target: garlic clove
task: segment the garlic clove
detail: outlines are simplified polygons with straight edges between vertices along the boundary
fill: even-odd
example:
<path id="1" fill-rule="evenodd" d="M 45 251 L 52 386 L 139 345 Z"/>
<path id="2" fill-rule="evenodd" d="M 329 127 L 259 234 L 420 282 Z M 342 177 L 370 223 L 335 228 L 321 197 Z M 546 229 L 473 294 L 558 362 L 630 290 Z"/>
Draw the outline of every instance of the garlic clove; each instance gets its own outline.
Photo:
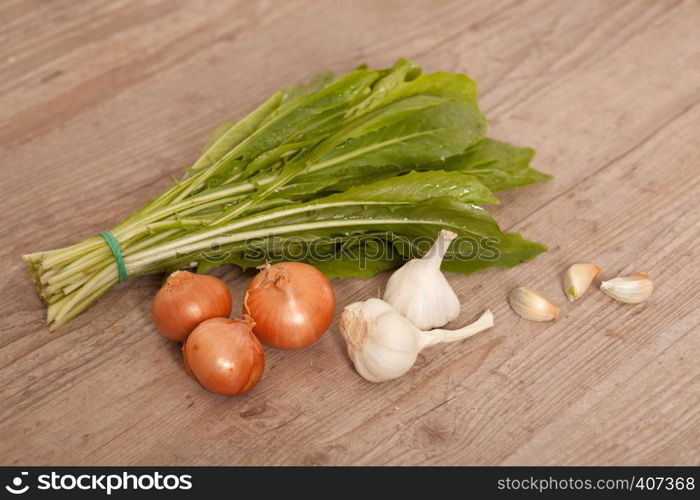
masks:
<path id="1" fill-rule="evenodd" d="M 613 279 L 602 282 L 600 288 L 609 296 L 618 301 L 626 303 L 634 304 L 642 302 L 648 299 L 652 293 L 654 287 L 652 279 L 645 273 L 641 272 L 636 273 L 628 276 L 617 277 Z"/>
<path id="2" fill-rule="evenodd" d="M 569 267 L 564 276 L 564 287 L 565 293 L 569 301 L 573 301 L 579 298 L 587 290 L 591 283 L 602 271 L 600 267 L 592 263 L 576 263 Z"/>
<path id="3" fill-rule="evenodd" d="M 512 309 L 518 314 L 525 319 L 533 321 L 548 321 L 557 319 L 559 314 L 560 308 L 549 300 L 538 293 L 526 287 L 517 287 L 511 291 L 509 298 L 509 302 Z"/>
<path id="4" fill-rule="evenodd" d="M 382 298 L 416 326 L 422 330 L 440 327 L 457 318 L 460 312 L 460 303 L 456 294 L 439 268 L 451 242 L 458 236 L 454 233 L 443 229 L 426 255 L 419 259 L 413 259 L 394 272 L 387 283 L 386 289 Z"/>

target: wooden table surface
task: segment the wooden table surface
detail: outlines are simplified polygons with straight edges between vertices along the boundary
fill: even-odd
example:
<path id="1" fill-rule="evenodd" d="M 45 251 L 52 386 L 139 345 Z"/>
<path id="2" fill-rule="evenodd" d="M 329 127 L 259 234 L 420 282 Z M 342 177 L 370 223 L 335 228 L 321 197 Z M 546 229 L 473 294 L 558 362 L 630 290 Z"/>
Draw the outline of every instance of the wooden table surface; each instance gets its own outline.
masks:
<path id="1" fill-rule="evenodd" d="M 0 239 L 0 464 L 700 464 L 700 67 L 700 4 L 696 1 L 352 1 L 71 1 L 9 0 L 0 4 L 0 212 L 3 218 Z M 548 253 L 518 268 L 448 276 L 463 303 L 460 325 L 490 306 L 496 315 L 496 328 L 462 343 L 434 347 L 421 355 L 415 369 L 399 380 L 374 386 L 356 375 L 346 357 L 336 322 L 320 343 L 299 352 L 267 351 L 267 369 L 260 384 L 247 395 L 229 399 L 206 392 L 185 372 L 178 347 L 155 332 L 148 313 L 160 277 L 136 278 L 120 285 L 65 329 L 50 335 L 44 324 L 44 310 L 18 256 L 22 253 L 63 246 L 106 229 L 167 187 L 181 165 L 192 162 L 209 131 L 220 122 L 242 116 L 274 90 L 328 68 L 342 73 L 365 61 L 374 66 L 390 65 L 399 56 L 413 58 L 427 68 L 466 72 L 478 82 L 491 136 L 537 148 L 536 167 L 555 176 L 551 182 L 505 193 L 494 214 L 504 228 L 550 245 Z M 561 288 L 562 271 L 581 259 L 600 263 L 606 277 L 639 270 L 652 274 L 657 288 L 649 302 L 634 306 L 615 303 L 595 288 L 574 304 L 566 303 Z M 508 291 L 519 284 L 536 288 L 563 305 L 557 322 L 541 324 L 518 319 L 505 302 Z M 386 273 L 371 280 L 334 280 L 340 307 L 370 297 L 387 281 Z M 231 285 L 238 308 L 249 277 L 228 266 L 217 273 Z"/>

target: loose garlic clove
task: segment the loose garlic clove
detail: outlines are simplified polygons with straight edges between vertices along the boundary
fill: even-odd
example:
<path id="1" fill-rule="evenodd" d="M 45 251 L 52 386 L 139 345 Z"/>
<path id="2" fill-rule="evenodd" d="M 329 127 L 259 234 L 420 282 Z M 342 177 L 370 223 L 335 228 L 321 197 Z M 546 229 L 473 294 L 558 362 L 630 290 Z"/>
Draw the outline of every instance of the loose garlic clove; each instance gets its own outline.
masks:
<path id="1" fill-rule="evenodd" d="M 600 267 L 592 263 L 576 263 L 569 267 L 564 276 L 564 287 L 565 293 L 569 301 L 573 301 L 579 298 L 587 290 L 591 283 L 602 271 Z"/>
<path id="2" fill-rule="evenodd" d="M 646 273 L 638 272 L 628 276 L 619 277 L 602 282 L 600 288 L 609 296 L 618 301 L 626 303 L 634 304 L 642 302 L 649 298 L 653 291 L 654 286 L 651 278 Z"/>
<path id="3" fill-rule="evenodd" d="M 533 321 L 548 321 L 557 319 L 560 309 L 559 307 L 538 293 L 526 287 L 517 287 L 511 291 L 509 298 L 509 302 L 512 309 L 518 314 L 525 319 Z"/>

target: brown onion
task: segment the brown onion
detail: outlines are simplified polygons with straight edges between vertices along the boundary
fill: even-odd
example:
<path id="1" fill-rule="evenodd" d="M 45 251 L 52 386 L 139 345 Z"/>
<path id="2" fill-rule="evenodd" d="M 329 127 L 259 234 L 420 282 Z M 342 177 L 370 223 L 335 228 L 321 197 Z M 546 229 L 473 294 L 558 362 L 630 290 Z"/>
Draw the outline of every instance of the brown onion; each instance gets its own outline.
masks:
<path id="1" fill-rule="evenodd" d="M 263 373 L 265 357 L 263 347 L 252 332 L 253 321 L 247 317 L 243 319 L 233 319 L 215 318 L 204 321 L 189 335 L 182 347 L 184 362 L 187 369 L 205 388 L 212 392 L 227 396 L 245 393 L 257 383 Z"/>
<path id="2" fill-rule="evenodd" d="M 272 265 L 267 264 L 248 286 L 244 301 L 244 312 L 255 320 L 254 332 L 263 343 L 281 349 L 297 349 L 305 347 L 317 341 L 329 327 L 332 321 L 335 309 L 335 296 L 330 282 L 319 270 L 308 264 L 296 262 L 285 262 Z"/>
<path id="3" fill-rule="evenodd" d="M 165 336 L 173 340 L 181 342 L 203 321 L 212 318 L 226 318 L 230 315 L 232 307 L 232 299 L 230 291 L 224 282 L 216 277 L 192 273 L 187 271 L 176 271 L 169 276 L 165 283 L 158 292 L 152 304 L 152 318 L 159 331 Z"/>

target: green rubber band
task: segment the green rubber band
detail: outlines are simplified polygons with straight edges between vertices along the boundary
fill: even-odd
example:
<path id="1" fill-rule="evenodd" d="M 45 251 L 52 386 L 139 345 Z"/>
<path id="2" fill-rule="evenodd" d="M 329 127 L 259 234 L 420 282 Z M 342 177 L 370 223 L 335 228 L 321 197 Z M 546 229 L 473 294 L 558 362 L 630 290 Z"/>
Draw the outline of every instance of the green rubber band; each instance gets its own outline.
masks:
<path id="1" fill-rule="evenodd" d="M 105 241 L 110 249 L 115 259 L 118 268 L 119 282 L 124 282 L 127 278 L 127 272 L 126 268 L 121 251 L 120 245 L 114 236 L 109 232 L 103 232 L 99 234 Z"/>

